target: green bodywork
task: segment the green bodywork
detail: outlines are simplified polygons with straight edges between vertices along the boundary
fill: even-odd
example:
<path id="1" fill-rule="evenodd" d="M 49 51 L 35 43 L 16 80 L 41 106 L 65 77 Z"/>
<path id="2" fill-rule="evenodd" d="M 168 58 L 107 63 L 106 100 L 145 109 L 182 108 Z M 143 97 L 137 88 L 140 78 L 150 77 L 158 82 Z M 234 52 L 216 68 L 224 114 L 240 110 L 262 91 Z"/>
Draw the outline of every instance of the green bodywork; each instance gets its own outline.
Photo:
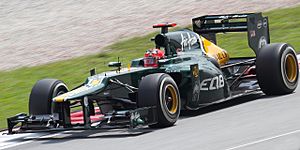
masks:
<path id="1" fill-rule="evenodd" d="M 64 97 L 64 101 L 77 99 L 81 99 L 85 96 L 97 95 L 105 99 L 111 99 L 115 97 L 136 101 L 130 98 L 129 93 L 135 92 L 114 83 L 110 80 L 117 80 L 123 83 L 131 86 L 137 88 L 139 87 L 139 83 L 144 76 L 155 73 L 165 73 L 170 75 L 174 80 L 176 82 L 179 89 L 183 108 L 187 108 L 194 109 L 211 104 L 212 103 L 219 100 L 224 99 L 229 96 L 229 93 L 227 85 L 219 89 L 204 91 L 200 91 L 199 88 L 201 82 L 206 79 L 215 77 L 222 74 L 220 68 L 216 67 L 202 51 L 201 47 L 187 50 L 163 59 L 158 60 L 159 67 L 143 67 L 143 58 L 133 60 L 130 68 L 123 68 L 119 70 L 117 69 L 113 71 L 105 72 L 88 77 L 82 86 L 79 87 L 66 93 Z M 199 73 L 199 75 L 196 79 L 193 75 L 193 66 L 197 66 Z M 198 85 L 198 89 L 194 91 L 195 85 Z M 52 99 L 55 101 L 57 97 Z"/>

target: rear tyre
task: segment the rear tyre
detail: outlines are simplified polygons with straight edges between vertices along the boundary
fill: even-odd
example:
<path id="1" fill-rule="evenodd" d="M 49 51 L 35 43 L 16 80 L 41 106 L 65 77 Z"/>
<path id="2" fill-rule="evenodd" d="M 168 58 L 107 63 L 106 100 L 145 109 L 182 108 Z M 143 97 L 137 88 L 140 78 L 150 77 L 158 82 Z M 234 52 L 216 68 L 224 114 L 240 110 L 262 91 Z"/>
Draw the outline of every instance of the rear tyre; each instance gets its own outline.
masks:
<path id="1" fill-rule="evenodd" d="M 32 115 L 44 115 L 58 113 L 60 119 L 64 125 L 70 123 L 70 113 L 69 102 L 55 103 L 52 102 L 52 99 L 57 96 L 65 93 L 69 91 L 67 87 L 62 81 L 54 79 L 43 79 L 38 81 L 37 81 L 33 88 L 32 88 L 29 100 L 29 114 Z"/>
<path id="2" fill-rule="evenodd" d="M 160 73 L 155 73 L 157 74 L 153 74 L 145 76 L 142 80 L 139 86 L 138 93 L 138 100 L 137 104 L 139 108 L 142 107 L 156 106 L 157 110 L 157 116 L 158 120 L 157 124 L 149 125 L 149 127 L 156 128 L 161 128 L 171 126 L 177 121 L 180 113 L 181 102 L 178 88 L 175 82 L 168 74 Z"/>
<path id="3" fill-rule="evenodd" d="M 263 47 L 260 51 L 256 60 L 256 69 L 257 77 L 259 85 L 264 93 L 268 95 L 280 95 L 292 93 L 296 88 L 298 83 L 299 69 L 297 58 L 293 47 L 288 44 L 284 43 L 276 43 L 274 44 L 269 44 Z"/>

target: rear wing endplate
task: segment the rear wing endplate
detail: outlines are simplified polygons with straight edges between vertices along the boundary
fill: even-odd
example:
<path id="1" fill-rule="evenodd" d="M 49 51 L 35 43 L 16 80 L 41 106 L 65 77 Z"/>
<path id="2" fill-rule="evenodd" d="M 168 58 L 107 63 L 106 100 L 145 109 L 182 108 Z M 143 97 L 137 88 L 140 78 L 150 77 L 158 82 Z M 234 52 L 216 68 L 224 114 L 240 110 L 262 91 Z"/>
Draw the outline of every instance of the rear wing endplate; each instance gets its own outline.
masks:
<path id="1" fill-rule="evenodd" d="M 253 49 L 257 56 L 259 49 L 265 45 L 270 43 L 268 17 L 263 17 L 261 13 L 246 13 L 244 14 L 237 14 L 215 15 L 208 15 L 195 18 L 192 19 L 193 31 L 201 35 L 216 44 L 217 43 L 216 38 L 216 33 L 235 32 L 247 32 L 248 38 L 248 43 L 249 47 Z"/>

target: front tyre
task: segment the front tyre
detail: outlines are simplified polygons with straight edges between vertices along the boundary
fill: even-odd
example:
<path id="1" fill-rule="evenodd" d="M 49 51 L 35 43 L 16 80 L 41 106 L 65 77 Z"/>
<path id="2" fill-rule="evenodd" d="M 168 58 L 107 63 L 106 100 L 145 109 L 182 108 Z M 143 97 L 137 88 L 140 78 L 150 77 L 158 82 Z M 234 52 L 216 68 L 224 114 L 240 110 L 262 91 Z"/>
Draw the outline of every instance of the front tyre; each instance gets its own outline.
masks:
<path id="1" fill-rule="evenodd" d="M 171 126 L 177 121 L 180 113 L 181 102 L 178 88 L 175 82 L 168 74 L 160 73 L 155 73 L 157 74 L 153 74 L 145 76 L 142 80 L 139 86 L 138 93 L 138 100 L 137 104 L 139 108 L 142 107 L 156 106 L 157 112 L 158 121 L 157 123 L 153 125 L 149 125 L 149 127 L 156 128 L 161 128 Z"/>
<path id="2" fill-rule="evenodd" d="M 297 58 L 293 47 L 288 44 L 284 43 L 276 43 L 274 44 L 269 44 L 263 47 L 260 51 L 256 60 L 256 67 L 257 77 L 259 85 L 264 93 L 268 95 L 280 95 L 292 93 L 296 88 L 298 83 L 299 69 Z"/>
<path id="3" fill-rule="evenodd" d="M 62 81 L 55 79 L 44 79 L 37 81 L 33 88 L 32 88 L 29 100 L 29 114 L 32 115 L 50 115 L 56 113 L 58 114 L 62 124 L 66 125 L 70 124 L 70 113 L 69 102 L 54 103 L 53 104 L 52 99 L 57 96 L 65 93 L 69 91 L 67 87 Z"/>

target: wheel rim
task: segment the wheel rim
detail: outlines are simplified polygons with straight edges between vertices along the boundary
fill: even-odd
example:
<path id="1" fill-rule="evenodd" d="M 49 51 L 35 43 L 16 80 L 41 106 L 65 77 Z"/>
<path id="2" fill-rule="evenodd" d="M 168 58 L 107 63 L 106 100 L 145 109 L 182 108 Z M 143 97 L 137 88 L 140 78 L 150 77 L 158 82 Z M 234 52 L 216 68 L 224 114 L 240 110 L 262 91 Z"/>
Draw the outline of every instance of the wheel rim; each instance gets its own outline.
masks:
<path id="1" fill-rule="evenodd" d="M 295 57 L 291 54 L 287 54 L 285 58 L 285 75 L 288 81 L 292 83 L 293 82 L 296 80 L 297 76 L 297 63 Z"/>
<path id="2" fill-rule="evenodd" d="M 55 112 L 55 110 L 54 110 L 57 104 L 52 101 L 52 98 L 56 97 L 57 96 L 61 95 L 67 92 L 68 91 L 61 90 L 62 87 L 67 87 L 62 83 L 61 83 L 57 85 L 53 91 L 53 92 L 51 100 L 51 114 L 54 114 Z"/>
<path id="3" fill-rule="evenodd" d="M 177 112 L 178 106 L 178 98 L 176 90 L 173 85 L 169 84 L 166 86 L 165 95 L 165 104 L 167 109 L 169 113 L 174 114 Z"/>

